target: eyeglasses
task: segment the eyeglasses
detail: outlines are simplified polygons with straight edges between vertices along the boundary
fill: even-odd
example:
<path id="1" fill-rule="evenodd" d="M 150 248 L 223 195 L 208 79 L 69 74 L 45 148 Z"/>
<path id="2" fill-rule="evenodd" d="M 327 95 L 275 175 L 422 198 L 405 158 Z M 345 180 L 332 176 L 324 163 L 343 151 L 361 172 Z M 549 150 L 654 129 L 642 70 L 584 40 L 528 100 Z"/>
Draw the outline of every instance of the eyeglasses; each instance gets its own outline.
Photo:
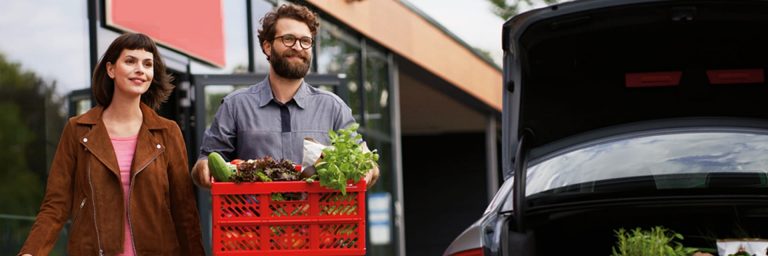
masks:
<path id="1" fill-rule="evenodd" d="M 314 41 L 312 37 L 305 36 L 303 37 L 298 38 L 294 35 L 290 34 L 286 34 L 288 35 L 278 36 L 274 37 L 275 41 L 277 39 L 281 39 L 281 40 L 284 45 L 284 46 L 289 48 L 293 47 L 296 43 L 298 41 L 301 48 L 304 49 L 308 49 L 312 47 Z"/>

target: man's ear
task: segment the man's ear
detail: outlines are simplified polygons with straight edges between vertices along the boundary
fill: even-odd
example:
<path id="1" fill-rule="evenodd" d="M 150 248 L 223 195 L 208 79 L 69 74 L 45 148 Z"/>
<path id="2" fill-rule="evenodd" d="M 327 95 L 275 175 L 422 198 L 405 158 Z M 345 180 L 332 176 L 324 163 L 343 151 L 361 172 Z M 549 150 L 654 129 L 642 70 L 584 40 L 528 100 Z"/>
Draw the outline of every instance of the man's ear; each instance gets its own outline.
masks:
<path id="1" fill-rule="evenodd" d="M 269 59 L 270 61 L 270 55 L 272 51 L 271 50 L 272 46 L 270 42 L 265 40 L 262 44 L 262 49 L 264 54 L 266 55 L 268 61 Z"/>

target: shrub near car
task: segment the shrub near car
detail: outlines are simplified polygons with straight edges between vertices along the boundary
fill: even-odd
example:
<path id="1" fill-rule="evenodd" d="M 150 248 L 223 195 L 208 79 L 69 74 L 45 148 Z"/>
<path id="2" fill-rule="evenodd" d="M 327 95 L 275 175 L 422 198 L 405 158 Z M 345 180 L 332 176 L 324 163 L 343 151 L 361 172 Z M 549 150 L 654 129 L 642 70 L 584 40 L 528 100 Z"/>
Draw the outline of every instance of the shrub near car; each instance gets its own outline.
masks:
<path id="1" fill-rule="evenodd" d="M 503 30 L 504 59 L 502 166 L 506 180 L 481 218 L 455 239 L 444 255 L 610 255 L 615 241 L 614 230 L 664 226 L 684 236 L 683 245 L 713 250 L 717 239 L 768 238 L 768 122 L 768 85 L 765 80 L 768 50 L 768 1 L 659 1 L 585 0 L 560 4 L 520 14 L 505 23 Z"/>

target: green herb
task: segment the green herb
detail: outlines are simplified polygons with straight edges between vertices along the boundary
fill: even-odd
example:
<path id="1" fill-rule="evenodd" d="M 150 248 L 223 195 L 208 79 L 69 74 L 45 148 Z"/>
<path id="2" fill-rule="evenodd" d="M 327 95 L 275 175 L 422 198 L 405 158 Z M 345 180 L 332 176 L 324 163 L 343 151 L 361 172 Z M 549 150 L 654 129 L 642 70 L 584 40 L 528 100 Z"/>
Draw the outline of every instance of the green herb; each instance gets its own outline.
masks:
<path id="1" fill-rule="evenodd" d="M 682 256 L 689 255 L 697 251 L 697 249 L 684 247 L 678 240 L 683 240 L 683 236 L 675 232 L 660 226 L 656 226 L 649 231 L 636 228 L 629 232 L 622 228 L 614 232 L 618 240 L 616 244 L 612 249 L 612 256 L 657 256 L 661 255 L 668 256 Z"/>
<path id="2" fill-rule="evenodd" d="M 328 132 L 331 143 L 331 147 L 324 148 L 321 160 L 315 166 L 317 170 L 316 174 L 319 179 L 321 186 L 333 189 L 341 190 L 342 194 L 346 194 L 346 186 L 349 179 L 356 183 L 370 171 L 374 166 L 379 157 L 375 149 L 371 152 L 364 152 L 358 141 L 361 141 L 362 136 L 356 132 L 360 125 L 355 123 L 346 128 L 335 131 L 332 130 Z"/>

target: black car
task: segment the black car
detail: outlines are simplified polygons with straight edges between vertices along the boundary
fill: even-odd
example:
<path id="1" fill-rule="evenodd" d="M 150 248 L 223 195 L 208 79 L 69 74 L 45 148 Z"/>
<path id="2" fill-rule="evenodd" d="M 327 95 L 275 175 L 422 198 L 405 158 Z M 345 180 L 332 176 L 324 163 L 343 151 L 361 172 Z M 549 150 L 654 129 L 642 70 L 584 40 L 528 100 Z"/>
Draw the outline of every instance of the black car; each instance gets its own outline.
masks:
<path id="1" fill-rule="evenodd" d="M 768 238 L 768 85 L 765 80 L 768 52 L 768 1 L 702 0 L 697 1 L 605 0 L 585 0 L 558 4 L 517 15 L 505 23 L 503 30 L 504 60 L 502 166 L 506 180 L 484 214 L 449 246 L 444 255 L 611 255 L 616 230 L 662 226 L 683 235 L 685 246 L 715 251 L 717 239 Z"/>

